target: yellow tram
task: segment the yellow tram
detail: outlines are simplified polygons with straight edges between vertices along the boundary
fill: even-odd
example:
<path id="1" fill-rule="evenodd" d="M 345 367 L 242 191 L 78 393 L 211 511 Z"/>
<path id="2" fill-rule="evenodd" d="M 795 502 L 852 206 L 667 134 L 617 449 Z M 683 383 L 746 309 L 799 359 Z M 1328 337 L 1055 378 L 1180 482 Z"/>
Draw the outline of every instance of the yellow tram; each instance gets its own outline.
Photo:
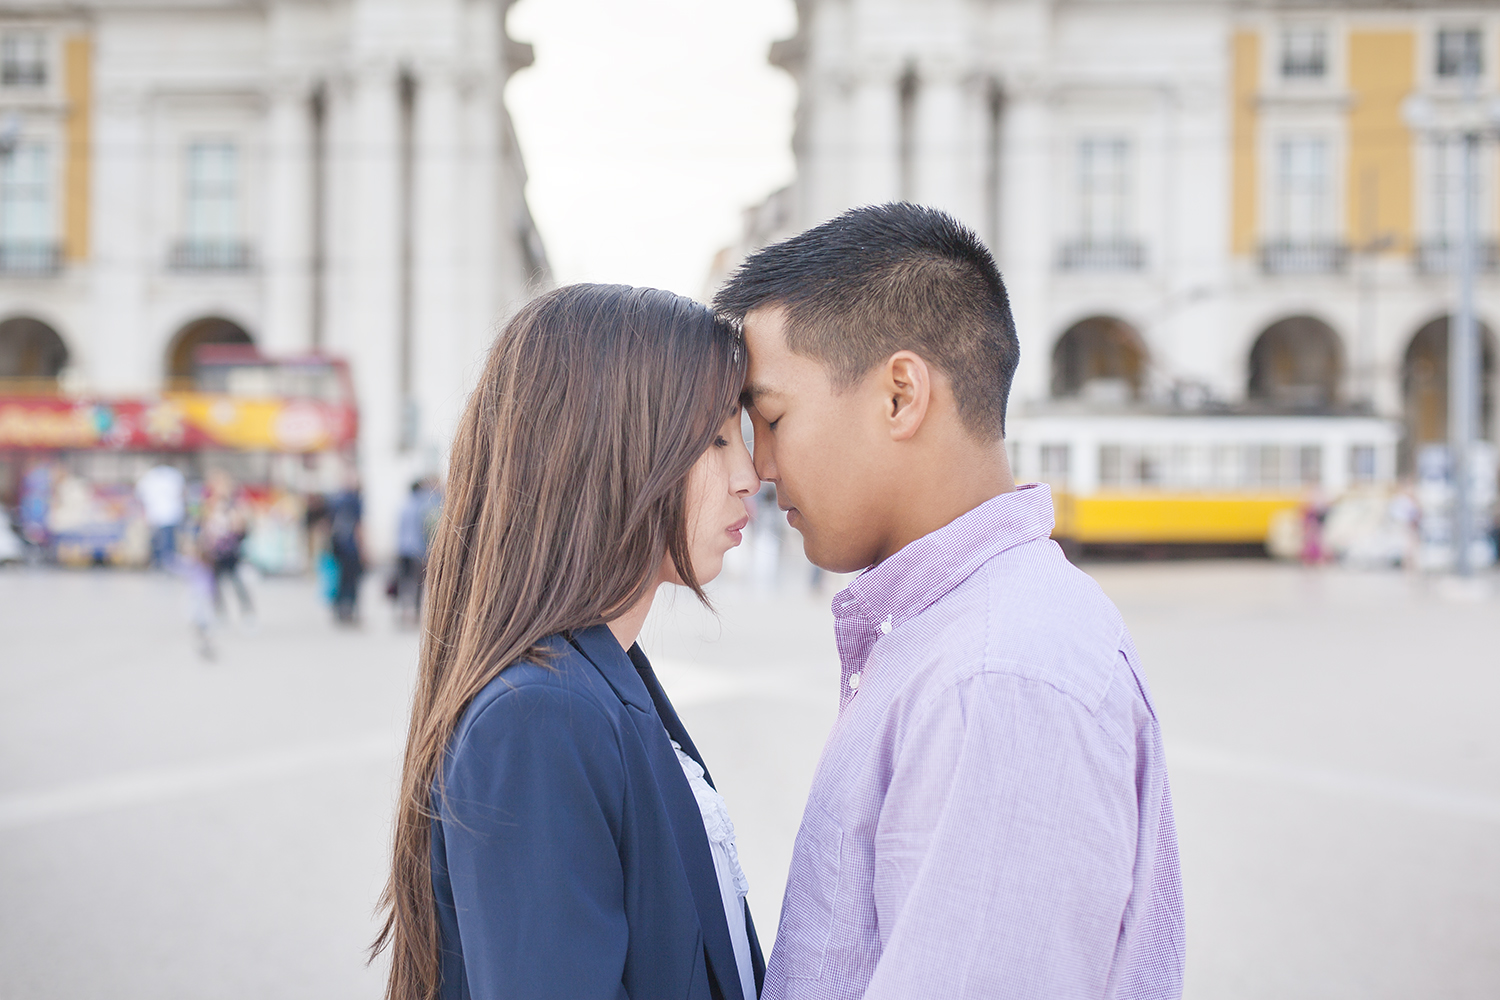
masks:
<path id="1" fill-rule="evenodd" d="M 1300 506 L 1316 495 L 1330 500 L 1356 488 L 1388 486 L 1395 481 L 1399 427 L 1395 421 L 1369 416 L 1173 412 L 1108 414 L 1077 412 L 1015 414 L 1008 423 L 1007 447 L 1017 482 L 1042 481 L 1052 485 L 1056 515 L 1055 537 L 1082 544 L 1264 544 L 1277 513 Z"/>

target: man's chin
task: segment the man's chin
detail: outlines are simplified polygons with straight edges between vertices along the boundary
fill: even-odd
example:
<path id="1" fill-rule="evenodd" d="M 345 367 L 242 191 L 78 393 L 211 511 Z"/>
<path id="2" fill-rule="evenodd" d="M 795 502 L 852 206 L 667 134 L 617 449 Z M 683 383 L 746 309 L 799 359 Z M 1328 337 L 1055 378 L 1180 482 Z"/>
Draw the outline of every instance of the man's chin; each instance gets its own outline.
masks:
<path id="1" fill-rule="evenodd" d="M 804 554 L 812 564 L 828 572 L 841 574 L 857 572 L 867 568 L 869 562 L 861 562 L 849 553 L 825 549 L 816 535 L 802 530 L 804 541 Z"/>

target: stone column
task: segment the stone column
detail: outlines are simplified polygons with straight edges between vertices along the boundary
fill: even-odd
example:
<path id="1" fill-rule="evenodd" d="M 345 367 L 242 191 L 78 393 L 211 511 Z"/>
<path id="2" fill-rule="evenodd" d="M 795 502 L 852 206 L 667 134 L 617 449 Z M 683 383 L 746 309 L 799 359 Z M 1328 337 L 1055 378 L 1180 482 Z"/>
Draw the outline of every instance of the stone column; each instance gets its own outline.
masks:
<path id="1" fill-rule="evenodd" d="M 895 67 L 870 65 L 853 85 L 849 173 L 849 204 L 853 206 L 885 202 L 899 198 L 900 190 L 900 73 Z"/>
<path id="2" fill-rule="evenodd" d="M 347 191 L 340 208 L 341 246 L 334 260 L 340 292 L 334 302 L 339 314 L 331 324 L 338 334 L 335 350 L 347 356 L 351 365 L 360 407 L 359 457 L 365 488 L 366 535 L 375 554 L 389 555 L 405 462 L 398 452 L 401 415 L 399 357 L 400 295 L 399 253 L 398 70 L 393 62 L 372 58 L 356 69 L 349 99 L 345 147 L 339 155 L 340 175 L 331 183 Z"/>
<path id="3" fill-rule="evenodd" d="M 146 328 L 145 301 L 150 270 L 165 266 L 168 248 L 147 225 L 148 196 L 146 98 L 142 93 L 100 77 L 94 123 L 95 150 L 108 150 L 108 154 L 92 156 L 91 231 L 93 293 L 91 327 L 83 338 L 87 344 L 83 375 L 88 388 L 103 394 L 132 394 L 156 391 L 165 384 L 168 342 L 175 330 L 154 335 Z"/>
<path id="4" fill-rule="evenodd" d="M 264 327 L 259 333 L 262 346 L 269 353 L 292 354 L 311 350 L 311 280 L 312 204 L 311 95 L 309 85 L 298 79 L 282 77 L 272 83 L 267 127 L 265 213 L 260 259 L 266 298 Z"/>
<path id="5" fill-rule="evenodd" d="M 459 101 L 454 66 L 433 65 L 422 68 L 417 78 L 414 138 L 415 144 L 413 246 L 413 393 L 419 413 L 415 443 L 422 466 L 436 465 L 438 451 L 449 441 L 465 386 L 457 346 L 462 336 L 463 311 L 458 292 L 465 279 L 472 281 L 479 276 L 467 273 L 472 264 L 459 255 L 462 220 L 467 209 L 460 187 L 459 156 L 460 152 Z"/>
<path id="6" fill-rule="evenodd" d="M 1042 85 L 1025 83 L 1009 88 L 1002 130 L 999 262 L 1004 274 L 1022 346 L 1021 361 L 1012 393 L 1013 402 L 1045 398 L 1049 393 L 1051 348 L 1054 336 L 1046 306 L 1051 267 L 1055 252 L 1055 237 L 1052 225 L 1054 194 L 1052 189 L 1053 157 L 1049 110 Z"/>
<path id="7" fill-rule="evenodd" d="M 973 88 L 963 76 L 961 67 L 940 63 L 923 65 L 919 72 L 920 83 L 916 95 L 916 113 L 914 117 L 916 160 L 914 196 L 918 202 L 947 210 L 982 233 L 979 151 L 984 132 Z"/>

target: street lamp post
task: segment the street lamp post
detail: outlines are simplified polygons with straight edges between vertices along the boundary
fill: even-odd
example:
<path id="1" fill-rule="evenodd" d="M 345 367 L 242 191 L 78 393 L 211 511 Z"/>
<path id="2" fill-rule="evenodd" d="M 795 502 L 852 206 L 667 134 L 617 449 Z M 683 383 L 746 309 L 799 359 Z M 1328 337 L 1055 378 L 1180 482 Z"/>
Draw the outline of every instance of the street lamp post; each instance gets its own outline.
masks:
<path id="1" fill-rule="evenodd" d="M 1480 108 L 1477 98 L 1477 60 L 1467 54 L 1462 67 L 1463 94 L 1459 116 L 1442 123 L 1431 101 L 1418 94 L 1407 99 L 1402 110 L 1406 123 L 1416 131 L 1461 140 L 1463 176 L 1461 198 L 1462 221 L 1458 265 L 1458 309 L 1449 327 L 1448 410 L 1450 465 L 1453 493 L 1451 532 L 1455 571 L 1461 576 L 1472 575 L 1473 522 L 1472 455 L 1477 426 L 1478 382 L 1480 375 L 1474 297 L 1476 274 L 1479 265 L 1478 228 L 1478 163 L 1481 140 L 1500 126 L 1500 107 Z"/>
<path id="2" fill-rule="evenodd" d="M 1472 572 L 1473 527 L 1471 465 L 1475 428 L 1476 383 L 1477 379 L 1474 290 L 1477 261 L 1477 191 L 1480 133 L 1466 130 L 1462 136 L 1463 168 L 1462 212 L 1463 218 L 1459 268 L 1459 298 L 1456 323 L 1450 325 L 1449 346 L 1449 427 L 1450 455 L 1454 493 L 1452 509 L 1455 572 L 1467 578 Z M 1472 76 L 1466 72 L 1465 89 L 1470 92 Z M 1472 100 L 1472 93 L 1466 93 L 1466 100 Z"/>

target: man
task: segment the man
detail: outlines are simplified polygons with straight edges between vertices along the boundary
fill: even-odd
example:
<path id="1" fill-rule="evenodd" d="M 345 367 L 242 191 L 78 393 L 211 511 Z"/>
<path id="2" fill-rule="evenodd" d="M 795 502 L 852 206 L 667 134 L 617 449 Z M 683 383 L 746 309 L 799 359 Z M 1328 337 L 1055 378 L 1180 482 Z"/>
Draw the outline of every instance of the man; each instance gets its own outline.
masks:
<path id="1" fill-rule="evenodd" d="M 355 624 L 358 620 L 358 590 L 364 567 L 362 520 L 362 502 L 358 476 L 351 472 L 347 475 L 344 489 L 330 497 L 328 504 L 330 523 L 330 546 L 338 567 L 338 582 L 334 602 L 335 620 L 341 624 Z"/>
<path id="2" fill-rule="evenodd" d="M 136 493 L 151 532 L 151 562 L 154 567 L 162 568 L 170 565 L 176 553 L 176 533 L 185 516 L 185 480 L 181 471 L 173 465 L 162 463 L 149 468 L 137 482 Z"/>
<path id="3" fill-rule="evenodd" d="M 411 483 L 409 495 L 399 514 L 397 532 L 397 549 L 398 561 L 395 594 L 399 618 L 413 625 L 420 621 L 421 594 L 428 548 L 440 502 L 434 483 L 429 479 L 419 479 Z"/>
<path id="4" fill-rule="evenodd" d="M 975 235 L 945 214 L 905 203 L 855 210 L 750 257 L 714 300 L 717 308 L 742 322 L 750 359 L 745 398 L 755 429 L 755 461 L 816 565 L 838 572 L 865 571 L 834 599 L 835 632 L 842 665 L 840 715 L 819 763 L 797 840 L 764 999 L 1180 997 L 1183 960 L 1182 907 L 1176 841 L 1158 723 L 1133 645 L 1114 605 L 1049 540 L 1054 514 L 1046 486 L 1014 487 L 1003 443 L 1006 402 L 1019 351 L 1007 297 L 993 259 Z"/>

